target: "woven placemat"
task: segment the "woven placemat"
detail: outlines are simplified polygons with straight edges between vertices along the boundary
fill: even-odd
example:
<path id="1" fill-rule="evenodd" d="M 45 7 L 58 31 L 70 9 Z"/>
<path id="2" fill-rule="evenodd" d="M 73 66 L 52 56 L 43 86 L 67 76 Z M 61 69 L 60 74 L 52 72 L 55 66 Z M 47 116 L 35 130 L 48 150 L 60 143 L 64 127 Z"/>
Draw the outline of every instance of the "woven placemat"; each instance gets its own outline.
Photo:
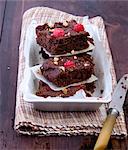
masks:
<path id="1" fill-rule="evenodd" d="M 70 19 L 74 19 L 80 22 L 83 22 L 83 17 L 78 16 L 74 16 L 70 14 L 49 8 L 45 7 L 35 7 L 37 8 L 32 8 L 26 11 L 23 16 L 21 33 L 21 37 L 19 49 L 19 67 L 18 71 L 17 92 L 16 101 L 15 122 L 14 129 L 19 133 L 31 135 L 43 135 L 41 136 L 47 135 L 45 136 L 54 135 L 68 135 L 66 136 L 75 135 L 97 135 L 100 131 L 103 124 L 103 122 L 106 116 L 106 109 L 104 105 L 101 106 L 97 111 L 93 112 L 44 112 L 37 110 L 34 109 L 33 105 L 24 101 L 23 98 L 22 94 L 19 89 L 21 83 L 23 79 L 23 76 L 25 60 L 23 54 L 25 38 L 26 30 L 30 23 L 33 19 L 37 21 L 39 23 L 49 22 L 51 18 L 55 20 L 56 21 L 63 21 L 63 19 L 70 20 Z M 123 138 L 127 136 L 127 133 L 124 118 L 124 114 L 122 113 L 118 118 L 116 122 L 115 127 L 112 134 L 114 136 L 117 138 Z M 109 48 L 107 39 L 104 25 L 103 20 L 101 17 L 95 17 L 89 20 L 101 30 L 101 38 L 106 49 L 109 57 L 111 57 L 110 49 Z M 113 76 L 113 84 L 116 84 L 115 74 L 114 69 L 112 63 L 112 69 L 111 69 Z"/>

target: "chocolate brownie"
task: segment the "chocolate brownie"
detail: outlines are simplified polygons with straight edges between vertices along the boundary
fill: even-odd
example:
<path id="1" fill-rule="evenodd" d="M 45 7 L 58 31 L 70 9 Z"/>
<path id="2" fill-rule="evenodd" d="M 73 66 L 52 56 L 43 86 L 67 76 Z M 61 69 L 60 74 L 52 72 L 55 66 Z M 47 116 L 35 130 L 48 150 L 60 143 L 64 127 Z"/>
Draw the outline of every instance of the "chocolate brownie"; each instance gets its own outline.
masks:
<path id="1" fill-rule="evenodd" d="M 40 46 L 44 48 L 52 55 L 58 55 L 62 54 L 71 53 L 72 50 L 77 51 L 85 49 L 89 47 L 89 45 L 88 41 L 93 44 L 93 39 L 88 36 L 90 36 L 88 32 L 86 32 L 82 24 L 77 23 L 75 20 L 71 20 L 71 21 L 64 23 L 60 23 L 62 22 L 55 23 L 53 27 L 50 27 L 47 23 L 43 25 L 40 25 L 36 27 L 36 33 L 37 37 L 36 38 L 37 42 Z"/>
<path id="2" fill-rule="evenodd" d="M 41 81 L 39 83 L 39 88 L 36 93 L 37 96 L 40 96 L 45 98 L 49 96 L 51 97 L 55 97 L 57 96 L 62 97 L 66 97 L 73 96 L 78 90 L 83 89 L 88 97 L 92 96 L 92 94 L 94 91 L 95 87 L 94 82 L 90 83 L 88 83 L 81 85 L 67 88 L 65 93 L 65 91 L 53 91 L 48 85 Z"/>
<path id="3" fill-rule="evenodd" d="M 58 57 L 50 58 L 44 61 L 44 62 L 40 69 L 41 69 L 42 75 L 48 80 L 53 83 L 57 86 L 59 87 L 63 87 L 71 84 L 76 83 L 87 80 L 87 79 L 91 77 L 91 76 L 94 72 L 94 68 L 93 59 L 90 55 L 86 54 L 78 54 L 80 55 L 75 56 L 77 55 L 66 57 Z"/>

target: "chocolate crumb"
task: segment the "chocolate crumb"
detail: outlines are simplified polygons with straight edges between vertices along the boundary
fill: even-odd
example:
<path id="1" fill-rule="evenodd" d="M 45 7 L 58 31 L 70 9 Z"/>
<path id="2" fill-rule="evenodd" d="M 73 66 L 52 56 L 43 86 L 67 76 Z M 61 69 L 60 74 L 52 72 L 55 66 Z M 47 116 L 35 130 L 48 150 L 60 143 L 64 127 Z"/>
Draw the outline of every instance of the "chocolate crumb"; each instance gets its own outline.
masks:
<path id="1" fill-rule="evenodd" d="M 122 88 L 126 90 L 127 89 L 126 86 L 122 86 Z"/>
<path id="2" fill-rule="evenodd" d="M 58 62 L 56 61 L 52 62 L 56 65 L 58 65 Z"/>
<path id="3" fill-rule="evenodd" d="M 124 77 L 125 80 L 127 80 L 127 77 Z"/>
<path id="4" fill-rule="evenodd" d="M 123 82 L 120 83 L 123 85 Z"/>
<path id="5" fill-rule="evenodd" d="M 100 90 L 100 93 L 103 94 L 104 90 Z"/>
<path id="6" fill-rule="evenodd" d="M 123 96 L 120 96 L 120 100 L 122 97 Z"/>

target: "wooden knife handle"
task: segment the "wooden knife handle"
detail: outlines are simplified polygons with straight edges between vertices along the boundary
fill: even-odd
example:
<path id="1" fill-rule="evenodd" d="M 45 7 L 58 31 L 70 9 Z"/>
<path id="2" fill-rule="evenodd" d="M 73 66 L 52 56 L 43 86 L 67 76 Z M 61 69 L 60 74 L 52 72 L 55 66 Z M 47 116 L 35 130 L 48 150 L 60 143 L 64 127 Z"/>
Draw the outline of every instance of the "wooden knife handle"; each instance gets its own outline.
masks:
<path id="1" fill-rule="evenodd" d="M 113 110 L 111 110 L 106 119 L 100 134 L 95 145 L 94 150 L 104 150 L 107 146 L 112 132 L 114 125 L 116 121 L 116 119 L 119 114 L 117 110 L 113 112 Z"/>

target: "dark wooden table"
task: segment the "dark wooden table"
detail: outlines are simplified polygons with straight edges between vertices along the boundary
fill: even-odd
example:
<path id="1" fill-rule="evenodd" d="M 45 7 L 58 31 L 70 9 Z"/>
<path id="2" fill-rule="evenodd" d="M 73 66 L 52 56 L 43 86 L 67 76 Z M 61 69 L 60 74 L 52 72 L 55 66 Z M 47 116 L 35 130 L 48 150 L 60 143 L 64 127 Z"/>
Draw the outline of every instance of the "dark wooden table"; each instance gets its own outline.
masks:
<path id="1" fill-rule="evenodd" d="M 47 1 L 19 0 L 7 0 L 3 1 L 0 1 L 0 150 L 40 150 L 42 149 L 63 150 L 71 149 L 75 150 L 80 149 L 92 149 L 96 140 L 96 137 L 86 137 L 80 136 L 74 137 L 37 137 L 21 136 L 17 135 L 13 129 L 13 124 L 15 113 L 15 105 L 16 85 L 17 77 L 18 55 L 18 50 L 20 35 L 22 16 L 24 11 L 32 7 L 39 6 L 45 6 L 50 7 L 64 11 L 76 15 L 88 15 L 92 17 L 99 15 L 103 17 L 105 21 L 110 47 L 112 51 L 114 64 L 116 69 L 117 79 L 119 79 L 124 73 L 128 73 L 128 1 L 118 1 L 120 0 L 112 1 L 102 1 L 94 0 L 96 1 L 73 0 L 67 1 L 69 0 Z M 120 149 L 124 150 L 128 148 L 128 140 L 120 140 L 118 141 L 114 139 L 110 141 L 108 149 L 114 148 L 115 150 Z M 128 99 L 126 99 L 124 107 L 125 112 L 126 124 L 128 124 Z"/>

